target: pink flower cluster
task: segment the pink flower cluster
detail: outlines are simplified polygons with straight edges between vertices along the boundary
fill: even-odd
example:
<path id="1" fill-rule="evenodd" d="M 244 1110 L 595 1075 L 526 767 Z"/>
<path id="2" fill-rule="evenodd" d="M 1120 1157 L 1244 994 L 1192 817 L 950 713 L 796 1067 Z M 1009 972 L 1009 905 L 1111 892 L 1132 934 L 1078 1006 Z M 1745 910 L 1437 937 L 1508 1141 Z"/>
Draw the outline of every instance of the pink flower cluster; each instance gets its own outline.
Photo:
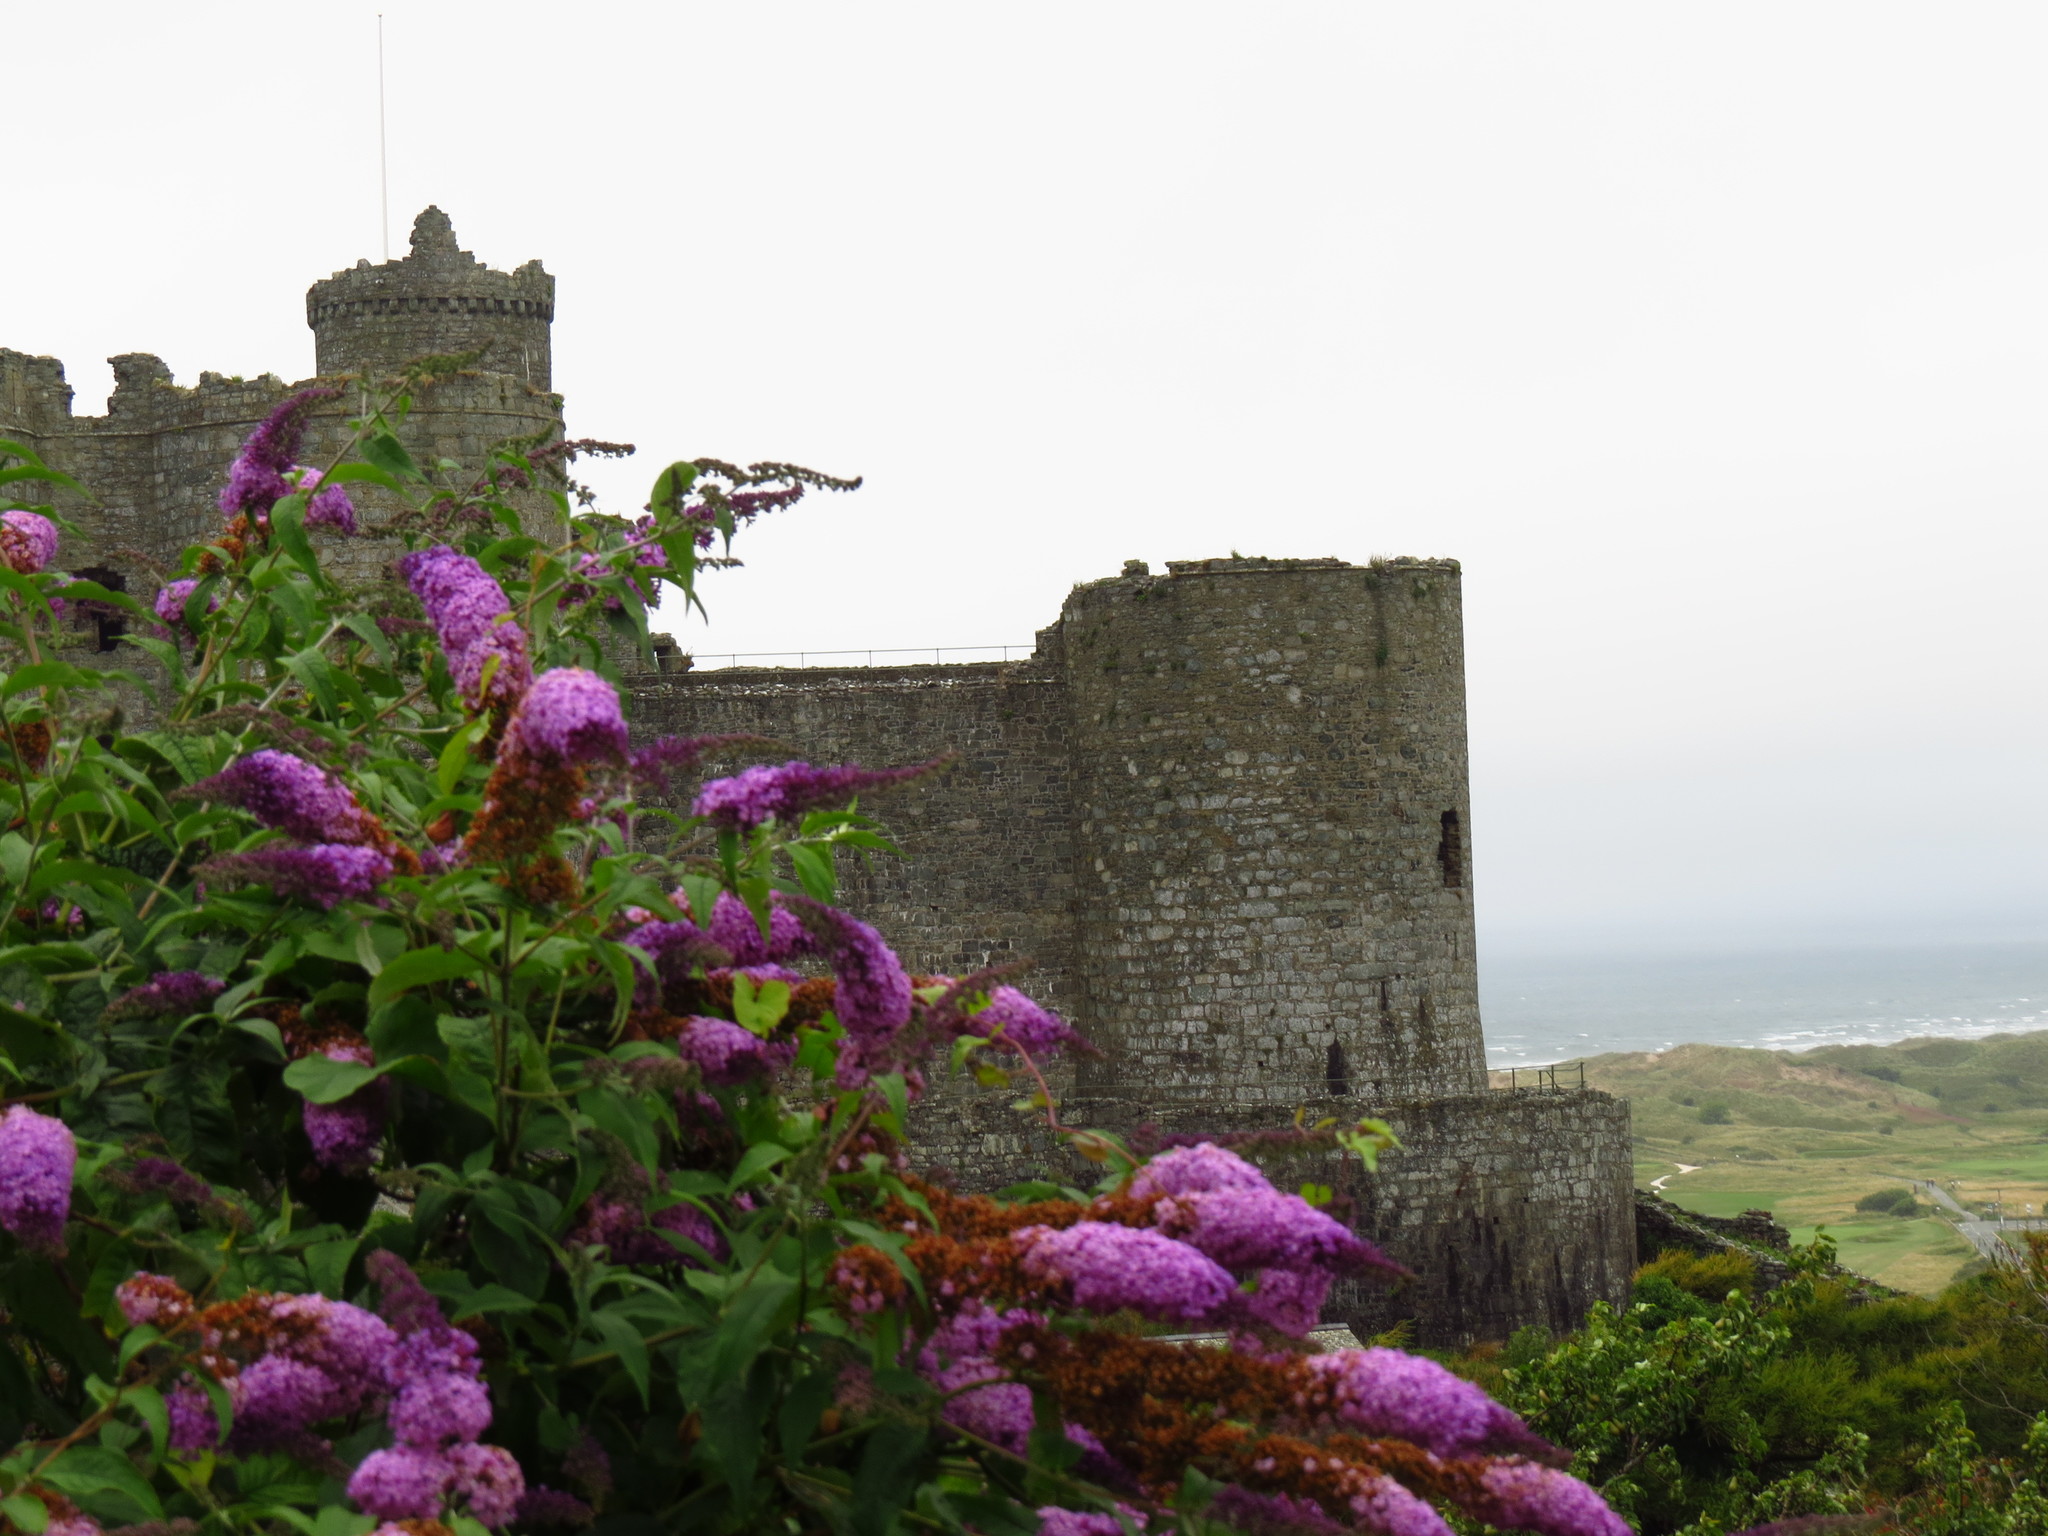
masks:
<path id="1" fill-rule="evenodd" d="M 61 1253 L 78 1153 L 73 1135 L 63 1122 L 17 1103 L 0 1115 L 0 1226 L 27 1247 L 46 1253 Z"/>
<path id="2" fill-rule="evenodd" d="M 10 510 L 0 514 L 0 562 L 21 575 L 33 575 L 46 569 L 55 557 L 59 542 L 59 533 L 54 523 L 42 515 L 24 510 Z"/>
<path id="3" fill-rule="evenodd" d="M 198 578 L 183 578 L 170 582 L 157 593 L 152 606 L 159 619 L 175 634 L 190 634 L 191 628 L 187 621 L 186 606 L 199 584 Z M 221 607 L 221 594 L 217 590 L 210 595 L 207 610 L 210 615 Z"/>

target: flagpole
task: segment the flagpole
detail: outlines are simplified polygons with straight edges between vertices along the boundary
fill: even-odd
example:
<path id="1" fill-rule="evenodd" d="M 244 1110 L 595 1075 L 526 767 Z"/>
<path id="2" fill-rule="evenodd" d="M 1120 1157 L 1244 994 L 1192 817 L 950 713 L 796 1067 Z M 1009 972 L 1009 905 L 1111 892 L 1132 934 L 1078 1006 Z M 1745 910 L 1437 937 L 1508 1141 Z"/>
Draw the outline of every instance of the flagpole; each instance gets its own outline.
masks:
<path id="1" fill-rule="evenodd" d="M 379 107 L 380 212 L 381 216 L 383 255 L 386 261 L 390 261 L 388 179 L 388 163 L 386 147 L 383 14 L 377 13 L 377 43 Z"/>

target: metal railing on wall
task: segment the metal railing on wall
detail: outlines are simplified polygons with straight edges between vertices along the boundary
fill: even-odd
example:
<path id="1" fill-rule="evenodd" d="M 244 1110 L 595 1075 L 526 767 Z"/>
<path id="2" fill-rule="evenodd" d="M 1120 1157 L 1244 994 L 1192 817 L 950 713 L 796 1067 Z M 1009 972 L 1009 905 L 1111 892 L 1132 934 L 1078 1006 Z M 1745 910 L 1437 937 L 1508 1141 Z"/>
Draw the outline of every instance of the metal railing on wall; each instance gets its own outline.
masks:
<path id="1" fill-rule="evenodd" d="M 1567 1089 L 1583 1090 L 1586 1086 L 1584 1062 L 1535 1067 L 1491 1069 L 1496 1074 L 1503 1072 L 1511 1078 L 1507 1088 L 1512 1091 L 1563 1091 Z"/>
<path id="2" fill-rule="evenodd" d="M 695 669 L 721 669 L 759 663 L 789 665 L 791 657 L 798 668 L 816 665 L 888 665 L 889 661 L 878 663 L 876 658 L 930 658 L 934 664 L 943 664 L 947 655 L 972 660 L 1007 660 L 1031 656 L 1036 650 L 1035 644 L 1008 645 L 820 650 L 800 650 L 770 653 L 692 653 Z M 839 658 L 864 658 L 847 661 Z"/>

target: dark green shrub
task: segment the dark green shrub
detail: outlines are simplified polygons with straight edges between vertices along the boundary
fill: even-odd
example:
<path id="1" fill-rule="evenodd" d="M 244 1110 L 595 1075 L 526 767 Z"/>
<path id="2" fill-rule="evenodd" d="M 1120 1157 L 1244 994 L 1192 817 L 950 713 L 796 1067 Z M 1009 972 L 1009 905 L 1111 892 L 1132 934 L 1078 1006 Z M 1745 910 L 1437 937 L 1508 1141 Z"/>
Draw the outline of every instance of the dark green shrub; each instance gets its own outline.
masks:
<path id="1" fill-rule="evenodd" d="M 1708 1125 L 1726 1125 L 1732 1123 L 1732 1113 L 1725 1103 L 1714 1102 L 1702 1107 L 1699 1114 L 1700 1123 Z"/>

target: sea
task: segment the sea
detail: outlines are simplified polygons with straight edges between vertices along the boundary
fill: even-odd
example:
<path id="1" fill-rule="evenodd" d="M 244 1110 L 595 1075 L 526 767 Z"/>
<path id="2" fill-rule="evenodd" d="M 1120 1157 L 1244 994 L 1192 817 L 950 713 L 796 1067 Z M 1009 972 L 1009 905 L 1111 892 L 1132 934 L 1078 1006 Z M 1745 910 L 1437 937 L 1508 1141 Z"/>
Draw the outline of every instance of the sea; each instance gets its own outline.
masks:
<path id="1" fill-rule="evenodd" d="M 1610 1052 L 1656 1051 L 1687 1042 L 1797 1051 L 1832 1045 L 1890 1043 L 1919 1035 L 1975 1039 L 1993 1034 L 2048 1029 L 2048 941 L 1810 948 L 1675 954 L 1481 953 L 1480 994 L 1489 1065 L 1496 1068 L 1542 1065 Z"/>

